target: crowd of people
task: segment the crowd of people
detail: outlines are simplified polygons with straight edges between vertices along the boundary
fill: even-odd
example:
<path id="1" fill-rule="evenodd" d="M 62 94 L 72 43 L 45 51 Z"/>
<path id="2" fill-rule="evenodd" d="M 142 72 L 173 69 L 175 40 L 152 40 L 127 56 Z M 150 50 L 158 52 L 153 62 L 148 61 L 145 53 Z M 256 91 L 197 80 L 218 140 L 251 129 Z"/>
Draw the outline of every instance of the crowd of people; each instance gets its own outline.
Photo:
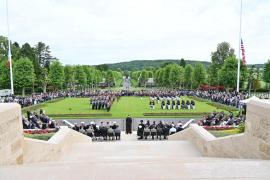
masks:
<path id="1" fill-rule="evenodd" d="M 143 122 L 145 121 L 141 120 L 139 126 L 138 124 L 137 135 L 139 140 L 146 139 L 144 140 L 151 138 L 152 140 L 157 139 L 161 140 L 162 139 L 167 139 L 167 136 L 171 135 L 175 133 L 183 130 L 182 124 L 179 120 L 179 123 L 175 125 L 173 122 L 171 123 L 159 121 L 161 122 L 157 123 L 154 120 L 153 123 L 150 123 L 150 121 Z"/>
<path id="2" fill-rule="evenodd" d="M 27 111 L 27 117 L 22 116 L 22 119 L 23 129 L 45 129 L 49 128 L 51 129 L 58 128 L 57 125 L 56 121 L 48 117 L 42 109 L 41 109 L 39 113 Z"/>
<path id="3" fill-rule="evenodd" d="M 55 93 L 50 93 L 32 94 L 33 95 L 22 97 L 24 96 L 17 96 L 13 95 L 0 97 L 0 103 L 16 103 L 20 104 L 22 108 L 25 107 L 34 105 L 38 104 L 51 100 L 62 97 L 65 97 L 66 94 L 62 92 L 53 92 Z"/>
<path id="4" fill-rule="evenodd" d="M 114 100 L 118 99 L 122 96 L 141 96 L 139 97 L 147 96 L 152 98 L 156 100 L 162 104 L 162 109 L 165 108 L 175 109 L 180 108 L 188 108 L 192 106 L 196 102 L 186 101 L 187 102 L 180 101 L 181 96 L 193 96 L 205 99 L 231 106 L 238 107 L 240 106 L 240 101 L 248 98 L 248 93 L 227 92 L 215 91 L 211 90 L 207 91 L 197 90 L 177 90 L 161 89 L 163 90 L 155 89 L 149 89 L 151 90 L 129 91 L 123 91 L 102 90 L 80 91 L 60 91 L 56 92 L 44 93 L 37 94 L 35 93 L 29 96 L 21 97 L 23 96 L 15 96 L 15 95 L 0 97 L 0 103 L 4 103 L 17 102 L 23 107 L 34 105 L 54 99 L 61 97 L 87 97 L 91 99 L 91 104 L 93 109 L 104 109 L 109 110 Z M 152 107 L 154 107 L 153 104 L 154 101 L 150 101 Z"/>
<path id="5" fill-rule="evenodd" d="M 233 116 L 235 115 L 231 112 L 227 115 L 226 116 L 224 112 L 216 112 L 214 111 L 213 113 L 206 115 L 199 121 L 198 120 L 198 125 L 203 126 L 232 126 L 236 127 L 237 126 L 241 123 L 245 121 L 244 117 L 239 115 L 237 116 Z"/>
<path id="6" fill-rule="evenodd" d="M 105 123 L 101 121 L 99 125 L 94 122 L 89 123 L 91 124 L 86 124 L 83 122 L 80 124 L 75 123 L 72 129 L 88 136 L 92 138 L 93 141 L 102 140 L 106 141 L 107 140 L 120 140 L 121 138 L 121 131 L 118 124 L 115 122 L 113 122 L 109 121 Z"/>
<path id="7" fill-rule="evenodd" d="M 192 93 L 192 95 L 201 98 L 206 99 L 223 104 L 230 106 L 236 107 L 236 108 L 240 107 L 241 103 L 240 104 L 241 100 L 247 99 L 248 98 L 248 94 L 246 93 L 238 93 L 234 91 L 235 92 L 228 92 L 210 91 L 196 91 Z"/>

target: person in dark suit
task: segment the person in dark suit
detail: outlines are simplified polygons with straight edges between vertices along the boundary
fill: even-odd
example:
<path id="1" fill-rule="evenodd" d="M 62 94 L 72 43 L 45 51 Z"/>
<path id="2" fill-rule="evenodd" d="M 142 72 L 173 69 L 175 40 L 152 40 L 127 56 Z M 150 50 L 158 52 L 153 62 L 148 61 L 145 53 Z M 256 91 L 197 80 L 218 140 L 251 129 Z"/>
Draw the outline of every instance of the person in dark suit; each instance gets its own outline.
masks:
<path id="1" fill-rule="evenodd" d="M 137 139 L 143 139 L 143 135 L 145 124 L 144 125 L 143 120 L 141 120 L 139 125 L 138 126 L 137 135 L 139 138 Z"/>
<path id="2" fill-rule="evenodd" d="M 126 134 L 132 134 L 132 119 L 129 114 L 128 117 L 126 119 Z"/>

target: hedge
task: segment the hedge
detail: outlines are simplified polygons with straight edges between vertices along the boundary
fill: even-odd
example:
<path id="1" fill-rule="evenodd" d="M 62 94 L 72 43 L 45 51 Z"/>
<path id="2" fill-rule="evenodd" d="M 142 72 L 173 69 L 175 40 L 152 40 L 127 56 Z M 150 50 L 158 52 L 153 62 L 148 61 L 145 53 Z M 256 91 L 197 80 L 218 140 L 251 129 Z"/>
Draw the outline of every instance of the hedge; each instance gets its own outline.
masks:
<path id="1" fill-rule="evenodd" d="M 229 106 L 222 104 L 214 102 L 207 102 L 206 104 L 216 107 L 218 109 L 222 109 L 228 111 L 238 111 L 238 109 L 234 107 Z"/>
<path id="2" fill-rule="evenodd" d="M 204 116 L 206 114 L 210 114 L 210 112 L 183 112 L 181 113 L 143 113 L 144 116 Z"/>
<path id="3" fill-rule="evenodd" d="M 209 102 L 209 100 L 204 99 L 194 96 L 188 96 L 188 98 L 201 102 Z"/>
<path id="4" fill-rule="evenodd" d="M 106 113 L 102 114 L 48 114 L 49 117 L 93 117 L 108 116 L 113 116 L 111 115 L 113 114 L 109 113 L 104 114 Z"/>

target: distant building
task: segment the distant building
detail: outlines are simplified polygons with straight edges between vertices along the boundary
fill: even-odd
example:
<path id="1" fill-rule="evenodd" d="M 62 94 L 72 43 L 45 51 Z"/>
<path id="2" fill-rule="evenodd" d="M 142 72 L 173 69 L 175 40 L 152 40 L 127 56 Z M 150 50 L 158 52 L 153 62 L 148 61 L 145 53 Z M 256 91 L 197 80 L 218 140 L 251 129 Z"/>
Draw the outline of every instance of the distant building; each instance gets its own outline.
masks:
<path id="1" fill-rule="evenodd" d="M 129 76 L 127 77 L 128 76 L 123 76 L 123 90 L 130 90 L 131 88 L 131 80 Z"/>
<path id="2" fill-rule="evenodd" d="M 146 87 L 154 87 L 155 85 L 154 78 L 148 78 L 145 84 Z"/>
<path id="3" fill-rule="evenodd" d="M 115 86 L 115 83 L 110 83 L 106 82 L 106 80 L 104 77 L 100 83 L 99 81 L 98 87 L 100 88 L 104 88 L 111 87 Z"/>

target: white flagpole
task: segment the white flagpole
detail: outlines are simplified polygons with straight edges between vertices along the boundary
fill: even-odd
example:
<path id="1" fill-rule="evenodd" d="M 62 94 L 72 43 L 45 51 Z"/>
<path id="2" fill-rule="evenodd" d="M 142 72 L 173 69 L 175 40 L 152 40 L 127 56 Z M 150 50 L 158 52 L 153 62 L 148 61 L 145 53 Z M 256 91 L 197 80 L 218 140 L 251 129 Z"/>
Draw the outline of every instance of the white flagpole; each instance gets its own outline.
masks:
<path id="1" fill-rule="evenodd" d="M 9 18 L 8 14 L 9 16 L 8 9 L 8 0 L 6 0 L 6 14 L 7 24 L 8 38 L 7 36 L 8 40 L 8 58 L 10 70 L 10 75 L 11 91 L 12 96 L 14 93 L 13 78 L 12 63 L 11 47 L 11 43 L 9 31 Z"/>
<path id="2" fill-rule="evenodd" d="M 242 27 L 242 0 L 241 0 L 240 13 L 240 24 L 239 39 L 239 47 L 238 58 L 238 62 L 237 77 L 237 92 L 239 92 L 240 86 L 240 60 L 241 56 L 240 58 L 241 45 L 241 41 Z"/>

